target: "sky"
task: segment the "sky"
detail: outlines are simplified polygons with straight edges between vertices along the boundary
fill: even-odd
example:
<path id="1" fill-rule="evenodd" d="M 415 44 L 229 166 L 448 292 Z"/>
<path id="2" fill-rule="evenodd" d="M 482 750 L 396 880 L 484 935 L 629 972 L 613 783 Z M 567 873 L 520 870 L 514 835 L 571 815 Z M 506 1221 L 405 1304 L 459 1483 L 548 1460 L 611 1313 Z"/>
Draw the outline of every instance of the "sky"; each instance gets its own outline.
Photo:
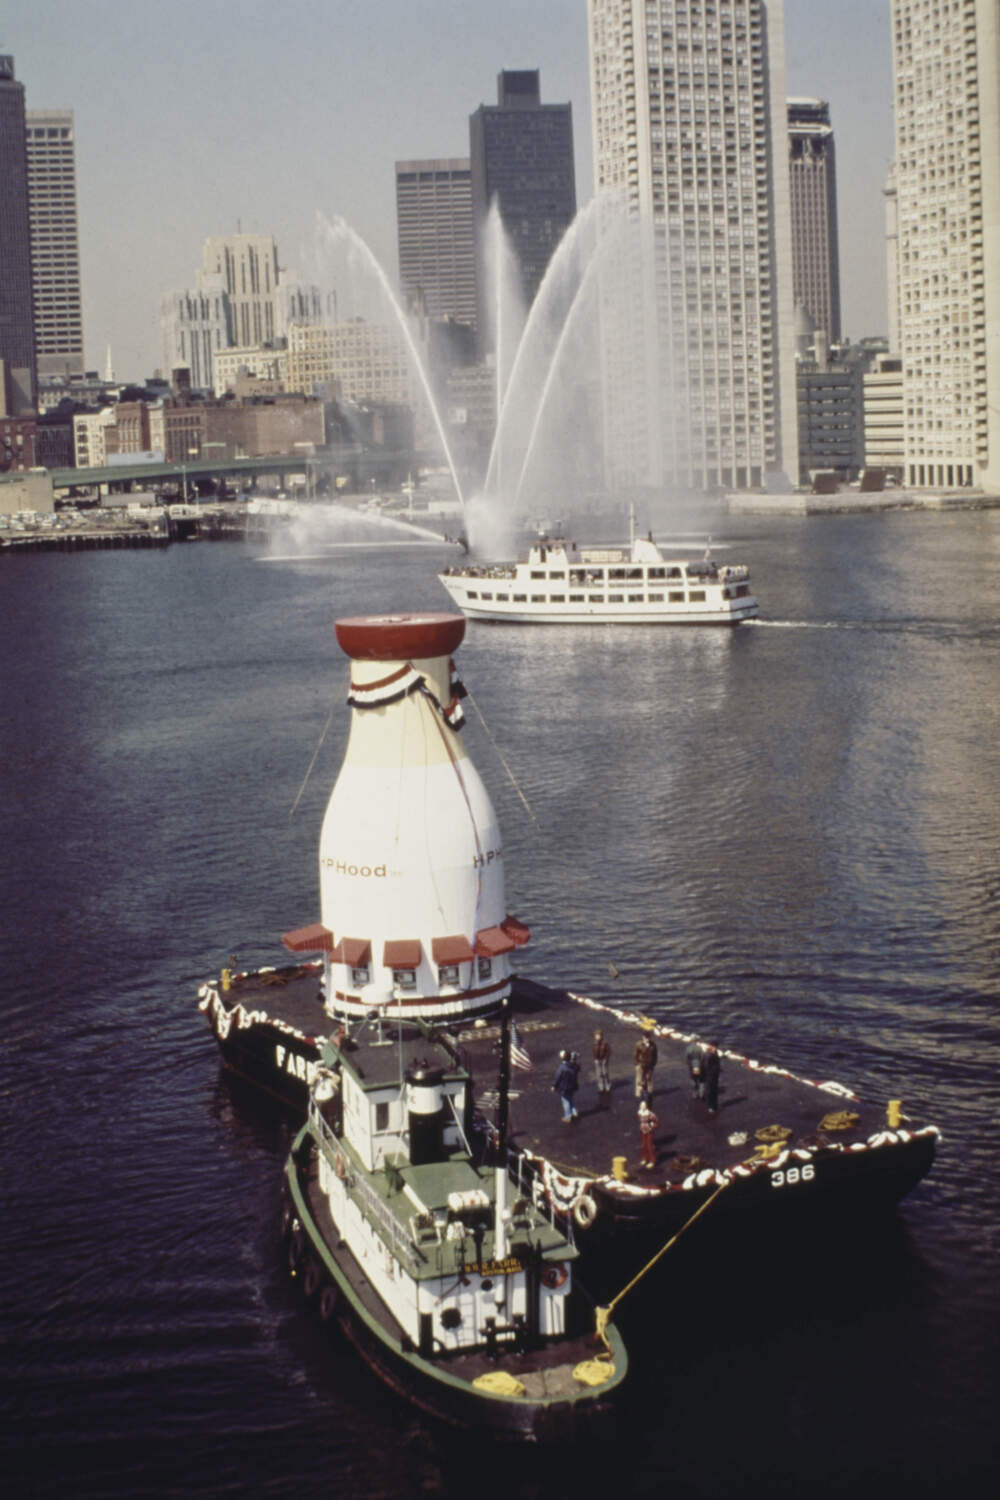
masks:
<path id="1" fill-rule="evenodd" d="M 543 102 L 572 102 L 579 206 L 593 195 L 586 0 L 170 0 L 5 0 L 0 17 L 0 52 L 11 53 L 30 108 L 71 108 L 75 117 L 86 366 L 104 371 L 108 344 L 118 379 L 142 379 L 160 365 L 159 310 L 162 295 L 192 284 L 207 236 L 242 231 L 274 234 L 283 268 L 315 270 L 318 215 L 345 217 L 396 279 L 395 160 L 468 155 L 468 117 L 482 103 L 496 103 L 496 75 L 503 68 L 540 68 Z M 843 333 L 854 339 L 887 331 L 883 189 L 892 151 L 890 0 L 785 0 L 787 93 L 828 99 L 836 138 Z"/>

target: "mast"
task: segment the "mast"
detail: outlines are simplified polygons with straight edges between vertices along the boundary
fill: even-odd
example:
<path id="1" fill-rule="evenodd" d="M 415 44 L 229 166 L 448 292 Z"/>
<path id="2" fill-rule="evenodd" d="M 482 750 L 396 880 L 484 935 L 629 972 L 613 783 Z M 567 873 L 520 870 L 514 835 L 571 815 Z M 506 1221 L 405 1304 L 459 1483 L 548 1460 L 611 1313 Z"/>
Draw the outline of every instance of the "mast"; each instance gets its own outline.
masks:
<path id="1" fill-rule="evenodd" d="M 509 1106 L 510 1054 L 510 995 L 503 998 L 501 1013 L 501 1034 L 498 1087 L 497 1140 L 497 1158 L 495 1185 L 495 1216 L 494 1231 L 495 1259 L 500 1262 L 507 1254 L 506 1235 L 507 1143 Z"/>

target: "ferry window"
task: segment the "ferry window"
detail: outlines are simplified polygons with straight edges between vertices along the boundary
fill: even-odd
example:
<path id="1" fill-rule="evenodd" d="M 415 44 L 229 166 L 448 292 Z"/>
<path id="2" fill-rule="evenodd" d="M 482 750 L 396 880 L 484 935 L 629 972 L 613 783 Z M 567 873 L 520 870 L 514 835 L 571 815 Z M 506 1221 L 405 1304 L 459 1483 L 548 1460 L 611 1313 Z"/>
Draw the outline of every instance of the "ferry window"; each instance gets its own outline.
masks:
<path id="1" fill-rule="evenodd" d="M 384 1132 L 388 1130 L 389 1126 L 389 1105 L 388 1101 L 384 1101 L 375 1103 L 375 1132 Z"/>
<path id="2" fill-rule="evenodd" d="M 670 567 L 667 571 L 667 578 L 678 578 L 681 576 L 681 572 L 680 568 L 675 566 L 676 567 Z"/>
<path id="3" fill-rule="evenodd" d="M 448 964 L 439 966 L 438 977 L 440 985 L 458 985 L 459 981 L 459 966 L 456 964 Z"/>
<path id="4" fill-rule="evenodd" d="M 683 603 L 685 598 L 683 591 L 670 591 L 668 595 L 668 601 L 671 603 Z"/>
<path id="5" fill-rule="evenodd" d="M 689 595 L 689 602 L 704 602 L 706 599 L 706 594 L 705 590 L 692 590 Z"/>
<path id="6" fill-rule="evenodd" d="M 412 969 L 393 969 L 393 983 L 401 989 L 412 990 L 416 988 L 416 971 Z"/>
<path id="7" fill-rule="evenodd" d="M 543 594 L 531 594 L 531 602 L 536 603 L 534 602 L 542 603 L 546 602 L 546 596 Z"/>
<path id="8" fill-rule="evenodd" d="M 478 978 L 481 980 L 490 979 L 492 971 L 492 962 L 490 958 L 484 957 L 479 957 L 477 962 Z"/>
<path id="9" fill-rule="evenodd" d="M 477 599 L 479 596 L 478 591 L 469 589 L 467 591 L 467 597 L 470 599 Z"/>
<path id="10" fill-rule="evenodd" d="M 484 600 L 492 600 L 494 596 L 491 591 L 483 591 L 480 597 Z"/>
<path id="11" fill-rule="evenodd" d="M 651 592 L 648 596 L 649 603 L 662 603 L 664 600 L 664 596 L 662 592 Z"/>
<path id="12" fill-rule="evenodd" d="M 605 602 L 604 596 L 600 594 L 592 594 L 588 596 L 589 602 L 591 604 L 603 605 Z"/>
<path id="13" fill-rule="evenodd" d="M 637 567 L 625 570 L 625 577 L 629 580 L 638 580 L 642 578 L 643 574 L 642 568 Z"/>
<path id="14" fill-rule="evenodd" d="M 644 602 L 644 594 L 640 592 L 638 593 L 630 593 L 628 596 L 628 602 Z"/>
<path id="15" fill-rule="evenodd" d="M 552 594 L 550 597 L 550 603 L 565 603 L 565 595 L 561 594 Z"/>
<path id="16" fill-rule="evenodd" d="M 527 596 L 523 593 L 513 593 L 513 602 L 527 602 Z"/>
<path id="17" fill-rule="evenodd" d="M 648 579 L 663 579 L 666 575 L 666 569 L 659 567 L 650 567 L 648 570 Z"/>
<path id="18" fill-rule="evenodd" d="M 602 583 L 605 577 L 605 573 L 603 568 L 596 568 L 588 570 L 587 578 L 590 583 Z"/>
<path id="19" fill-rule="evenodd" d="M 584 602 L 584 595 L 579 593 L 575 594 L 569 594 L 569 602 L 574 603 L 580 603 Z"/>
<path id="20" fill-rule="evenodd" d="M 550 571 L 549 576 L 550 580 L 565 581 L 566 577 L 565 570 L 561 571 Z"/>
<path id="21" fill-rule="evenodd" d="M 529 575 L 532 580 L 543 580 L 546 578 L 546 574 L 545 570 L 531 570 Z"/>
<path id="22" fill-rule="evenodd" d="M 614 581 L 624 581 L 626 574 L 626 570 L 619 568 L 613 568 L 608 570 L 608 579 Z"/>
<path id="23" fill-rule="evenodd" d="M 370 971 L 368 965 L 354 966 L 351 971 L 351 982 L 354 987 L 362 987 L 366 985 L 370 982 Z"/>
<path id="24" fill-rule="evenodd" d="M 569 574 L 569 580 L 571 584 L 580 585 L 584 584 L 586 580 L 586 571 L 580 567 L 576 569 L 570 569 Z"/>
<path id="25" fill-rule="evenodd" d="M 624 596 L 620 593 L 610 593 L 608 596 L 608 604 L 619 603 L 624 602 Z"/>
<path id="26" fill-rule="evenodd" d="M 733 594 L 737 597 L 746 597 L 749 593 L 749 586 L 746 584 L 740 584 L 735 589 Z"/>

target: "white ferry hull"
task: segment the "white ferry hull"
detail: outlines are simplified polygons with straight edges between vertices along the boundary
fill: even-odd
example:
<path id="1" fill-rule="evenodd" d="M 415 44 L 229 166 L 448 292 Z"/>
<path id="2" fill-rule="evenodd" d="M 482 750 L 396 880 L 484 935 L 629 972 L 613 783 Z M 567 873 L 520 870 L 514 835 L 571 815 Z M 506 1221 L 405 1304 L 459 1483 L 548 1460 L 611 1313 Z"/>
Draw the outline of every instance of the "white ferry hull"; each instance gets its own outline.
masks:
<path id="1" fill-rule="evenodd" d="M 489 603 L 468 599 L 466 589 L 453 586 L 453 580 L 442 576 L 441 581 L 456 605 L 469 619 L 520 624 L 561 624 L 712 625 L 733 626 L 758 615 L 757 601 L 751 597 L 742 599 L 731 607 L 689 604 L 672 606 L 659 604 L 586 605 L 547 603 L 536 608 L 500 601 Z"/>

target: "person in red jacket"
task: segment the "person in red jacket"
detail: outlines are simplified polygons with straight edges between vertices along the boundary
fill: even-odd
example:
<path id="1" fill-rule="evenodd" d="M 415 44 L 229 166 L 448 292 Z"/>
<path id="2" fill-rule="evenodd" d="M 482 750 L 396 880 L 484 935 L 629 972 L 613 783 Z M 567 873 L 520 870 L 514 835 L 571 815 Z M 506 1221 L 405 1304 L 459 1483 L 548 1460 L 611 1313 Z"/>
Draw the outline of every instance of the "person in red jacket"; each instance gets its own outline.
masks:
<path id="1" fill-rule="evenodd" d="M 655 1131 L 658 1125 L 658 1119 L 644 1100 L 639 1104 L 638 1117 L 641 1145 L 642 1165 L 644 1169 L 651 1170 L 655 1167 L 657 1159 L 657 1153 L 655 1141 Z"/>

